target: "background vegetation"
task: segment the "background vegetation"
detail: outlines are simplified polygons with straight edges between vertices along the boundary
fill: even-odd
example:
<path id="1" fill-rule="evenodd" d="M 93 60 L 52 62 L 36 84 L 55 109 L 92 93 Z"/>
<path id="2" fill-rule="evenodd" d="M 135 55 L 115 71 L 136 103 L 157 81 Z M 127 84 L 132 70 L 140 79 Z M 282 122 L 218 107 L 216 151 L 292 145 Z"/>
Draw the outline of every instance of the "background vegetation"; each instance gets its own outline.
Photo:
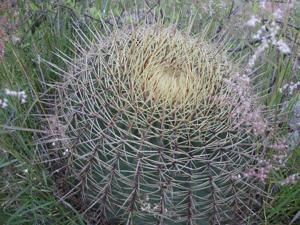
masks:
<path id="1" fill-rule="evenodd" d="M 274 10 L 278 8 L 285 9 L 281 20 L 275 22 L 280 28 L 277 36 L 286 42 L 291 51 L 283 54 L 274 46 L 266 49 L 260 59 L 255 65 L 254 72 L 261 82 L 257 87 L 265 91 L 264 100 L 268 106 L 277 106 L 279 116 L 284 108 L 285 116 L 293 118 L 292 111 L 294 104 L 298 101 L 299 89 L 297 85 L 291 93 L 282 87 L 300 81 L 299 65 L 300 54 L 300 7 L 295 0 L 292 8 L 286 9 L 289 1 L 266 1 L 271 4 L 269 15 L 262 8 L 261 1 L 225 0 L 210 1 L 184 0 L 156 1 L 150 0 L 20 0 L 5 0 L 0 2 L 0 99 L 5 97 L 5 88 L 18 91 L 25 90 L 28 97 L 26 103 L 22 104 L 14 97 L 8 97 L 8 106 L 0 111 L 0 223 L 7 224 L 86 224 L 83 218 L 68 204 L 57 197 L 54 181 L 45 167 L 38 160 L 42 151 L 37 151 L 37 137 L 44 132 L 38 120 L 47 112 L 39 96 L 48 91 L 45 81 L 52 82 L 60 78 L 45 65 L 44 60 L 60 65 L 62 60 L 54 53 L 61 51 L 72 57 L 72 45 L 70 41 L 76 36 L 74 26 L 84 26 L 88 23 L 99 27 L 99 21 L 104 20 L 108 23 L 113 23 L 112 13 L 116 19 L 126 17 L 131 23 L 143 18 L 146 12 L 153 16 L 158 15 L 175 20 L 180 17 L 182 24 L 194 17 L 200 27 L 210 22 L 211 26 L 208 36 L 224 30 L 238 44 L 230 46 L 233 57 L 252 56 L 261 43 L 251 38 L 259 28 L 246 26 L 247 22 L 254 15 L 261 15 L 263 23 L 268 25 L 273 19 Z M 261 212 L 264 224 L 300 224 L 300 181 L 287 185 L 282 186 L 278 185 L 278 181 L 282 180 L 290 174 L 300 173 L 300 156 L 299 139 L 294 131 L 293 138 L 288 140 L 292 148 L 285 168 L 272 173 L 268 180 L 268 191 L 272 197 L 267 199 Z M 247 61 L 247 57 L 240 60 Z M 290 126 L 283 123 L 283 127 Z"/>

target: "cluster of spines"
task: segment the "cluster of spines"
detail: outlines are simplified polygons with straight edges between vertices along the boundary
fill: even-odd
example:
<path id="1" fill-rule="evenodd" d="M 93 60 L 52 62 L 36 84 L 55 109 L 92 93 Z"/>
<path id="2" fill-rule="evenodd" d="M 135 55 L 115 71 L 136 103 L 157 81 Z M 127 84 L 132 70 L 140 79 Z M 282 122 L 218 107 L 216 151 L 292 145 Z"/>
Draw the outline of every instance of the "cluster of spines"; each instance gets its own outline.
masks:
<path id="1" fill-rule="evenodd" d="M 110 34 L 111 40 L 104 40 L 99 36 L 95 37 L 96 43 L 92 41 L 85 41 L 88 46 L 88 50 L 76 44 L 79 54 L 76 61 L 65 59 L 69 65 L 69 70 L 61 74 L 66 81 L 57 85 L 61 105 L 57 112 L 59 120 L 67 126 L 63 136 L 69 139 L 62 147 L 62 151 L 69 150 L 65 155 L 75 183 L 65 198 L 78 193 L 84 205 L 81 210 L 84 214 L 92 211 L 98 223 L 119 217 L 129 224 L 139 221 L 153 223 L 154 219 L 159 224 L 165 224 L 169 221 L 187 221 L 191 224 L 195 223 L 219 224 L 230 219 L 245 218 L 249 216 L 251 198 L 248 192 L 254 191 L 261 192 L 260 188 L 249 180 L 238 180 L 233 178 L 254 162 L 252 158 L 257 147 L 253 144 L 253 134 L 249 131 L 243 134 L 236 128 L 230 115 L 236 105 L 230 105 L 220 108 L 218 98 L 232 98 L 232 102 L 238 101 L 238 97 L 230 89 L 222 79 L 230 78 L 232 70 L 231 62 L 226 60 L 223 55 L 219 56 L 220 50 L 201 39 L 201 44 L 195 44 L 197 39 L 162 28 L 156 32 L 152 27 L 128 32 L 120 31 Z M 173 93 L 169 100 L 165 92 L 156 99 L 157 84 L 160 80 L 149 67 L 165 66 L 165 55 L 183 64 L 182 59 L 198 60 L 199 64 L 190 63 L 193 73 L 198 73 L 198 85 L 186 83 L 184 89 L 190 92 L 177 102 Z M 142 54 L 151 54 L 161 48 L 165 49 L 150 60 Z M 145 81 L 155 78 L 155 84 L 145 89 Z M 169 49 L 176 43 L 180 46 L 174 51 Z M 178 76 L 184 76 L 188 65 Z M 195 56 L 186 59 L 192 51 Z M 161 77 L 173 75 L 161 73 Z M 57 140 L 62 134 L 55 134 Z M 167 84 L 168 88 L 177 88 Z M 176 78 L 170 77 L 172 83 Z M 163 52 L 170 51 L 170 55 Z"/>

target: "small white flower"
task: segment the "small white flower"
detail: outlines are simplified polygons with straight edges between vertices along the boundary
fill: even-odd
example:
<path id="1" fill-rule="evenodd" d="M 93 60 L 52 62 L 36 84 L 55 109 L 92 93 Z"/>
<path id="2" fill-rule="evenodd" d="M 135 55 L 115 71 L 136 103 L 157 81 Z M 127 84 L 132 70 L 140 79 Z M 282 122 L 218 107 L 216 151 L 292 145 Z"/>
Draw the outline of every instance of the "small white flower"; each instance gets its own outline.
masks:
<path id="1" fill-rule="evenodd" d="M 8 103 L 7 99 L 3 98 L 5 99 L 0 99 L 0 108 L 6 108 L 8 105 L 7 101 Z"/>
<path id="2" fill-rule="evenodd" d="M 281 9 L 279 8 L 277 8 L 273 14 L 274 18 L 278 19 L 282 19 L 283 17 L 283 13 Z"/>
<path id="3" fill-rule="evenodd" d="M 250 19 L 250 21 L 249 19 L 246 23 L 247 26 L 251 27 L 255 27 L 255 26 L 260 20 L 254 15 L 252 15 Z"/>
<path id="4" fill-rule="evenodd" d="M 280 51 L 285 54 L 289 54 L 291 51 L 289 47 L 283 40 L 278 40 L 280 41 L 277 41 L 276 45 L 279 51 Z"/>
<path id="5" fill-rule="evenodd" d="M 266 2 L 267 1 L 263 0 L 261 1 L 260 2 L 260 7 L 264 9 L 266 8 Z"/>
<path id="6" fill-rule="evenodd" d="M 22 102 L 20 103 L 25 103 L 27 98 L 27 96 L 25 92 L 26 91 L 20 91 L 20 92 L 9 90 L 7 87 L 5 90 L 5 94 L 8 96 L 16 97 Z"/>
<path id="7" fill-rule="evenodd" d="M 143 202 L 141 207 L 141 211 L 143 211 L 150 212 L 151 210 L 151 204 L 146 202 Z"/>
<path id="8" fill-rule="evenodd" d="M 65 150 L 63 153 L 64 156 L 68 154 L 69 153 L 69 149 L 68 148 L 66 149 Z"/>
<path id="9" fill-rule="evenodd" d="M 22 98 L 21 101 L 22 104 L 26 103 L 26 98 Z"/>
<path id="10" fill-rule="evenodd" d="M 14 45 L 15 45 L 20 42 L 21 39 L 19 39 L 21 38 L 14 35 L 12 35 L 11 39 Z"/>
<path id="11" fill-rule="evenodd" d="M 289 95 L 292 95 L 294 91 L 298 89 L 300 86 L 300 81 L 299 81 L 295 83 L 293 82 L 287 83 L 283 85 L 280 89 L 280 91 L 281 93 L 285 91 L 287 91 Z"/>
<path id="12" fill-rule="evenodd" d="M 263 32 L 267 31 L 266 30 L 266 26 L 264 25 L 256 32 L 257 33 L 253 35 L 252 38 L 255 39 L 260 40 L 262 38 Z"/>
<path id="13" fill-rule="evenodd" d="M 9 96 L 12 96 L 13 95 L 12 91 L 6 88 L 5 89 L 5 94 Z"/>

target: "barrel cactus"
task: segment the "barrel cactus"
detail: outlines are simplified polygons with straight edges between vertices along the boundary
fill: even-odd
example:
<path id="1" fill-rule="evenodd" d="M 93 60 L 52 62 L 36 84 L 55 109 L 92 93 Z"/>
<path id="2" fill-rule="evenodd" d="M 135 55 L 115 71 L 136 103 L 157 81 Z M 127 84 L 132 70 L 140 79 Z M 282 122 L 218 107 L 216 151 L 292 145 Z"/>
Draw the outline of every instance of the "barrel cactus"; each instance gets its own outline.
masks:
<path id="1" fill-rule="evenodd" d="M 205 39 L 205 31 L 193 35 L 174 26 L 165 26 L 159 23 L 149 25 L 138 25 L 101 33 L 96 31 L 91 31 L 93 39 L 81 32 L 83 45 L 76 44 L 76 56 L 72 59 L 67 57 L 63 58 L 68 66 L 65 72 L 61 69 L 57 70 L 63 79 L 54 86 L 57 94 L 54 123 L 60 128 L 51 129 L 56 143 L 52 150 L 64 162 L 58 170 L 65 170 L 60 176 L 68 185 L 60 199 L 67 199 L 73 207 L 88 218 L 92 224 L 225 224 L 242 224 L 254 215 L 258 201 L 256 196 L 263 194 L 262 187 L 255 180 L 239 175 L 244 171 L 257 163 L 256 159 L 260 153 L 258 145 L 262 133 L 243 121 L 246 115 L 242 107 L 246 100 L 248 109 L 255 105 L 254 95 L 245 100 L 245 95 L 241 92 L 239 82 L 248 82 L 237 78 L 242 72 L 237 63 L 228 56 L 225 44 Z"/>

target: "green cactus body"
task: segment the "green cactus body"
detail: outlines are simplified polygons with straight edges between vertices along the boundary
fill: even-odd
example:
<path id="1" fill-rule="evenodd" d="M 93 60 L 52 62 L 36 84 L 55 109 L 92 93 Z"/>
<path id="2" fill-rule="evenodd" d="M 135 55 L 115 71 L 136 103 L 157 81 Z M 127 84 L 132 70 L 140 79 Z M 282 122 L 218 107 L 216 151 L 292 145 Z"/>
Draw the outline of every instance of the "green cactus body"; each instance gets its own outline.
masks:
<path id="1" fill-rule="evenodd" d="M 172 28 L 164 28 L 157 24 L 133 29 L 129 31 L 117 30 L 104 37 L 95 33 L 95 40 L 87 42 L 88 48 L 78 48 L 78 55 L 70 64 L 68 71 L 64 75 L 64 81 L 57 86 L 60 105 L 57 114 L 61 123 L 65 124 L 64 138 L 62 138 L 61 151 L 69 150 L 66 156 L 70 181 L 72 185 L 70 191 L 65 197 L 75 195 L 80 196 L 80 206 L 75 206 L 95 224 L 106 224 L 116 220 L 121 224 L 240 224 L 252 214 L 254 200 L 250 196 L 261 192 L 259 186 L 248 178 L 233 179 L 253 163 L 252 157 L 257 149 L 253 143 L 255 136 L 250 129 L 242 132 L 236 126 L 236 118 L 231 115 L 241 99 L 223 80 L 230 79 L 236 70 L 223 49 L 198 36 L 191 36 Z"/>

